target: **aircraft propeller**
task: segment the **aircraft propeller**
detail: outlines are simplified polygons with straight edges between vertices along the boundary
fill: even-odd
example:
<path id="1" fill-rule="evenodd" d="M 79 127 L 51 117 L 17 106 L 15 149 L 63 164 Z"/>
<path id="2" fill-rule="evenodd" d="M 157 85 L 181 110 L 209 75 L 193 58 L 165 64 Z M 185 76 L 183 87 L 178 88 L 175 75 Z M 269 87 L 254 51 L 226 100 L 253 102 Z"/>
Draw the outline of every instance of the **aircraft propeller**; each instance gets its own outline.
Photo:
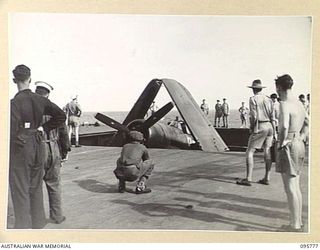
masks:
<path id="1" fill-rule="evenodd" d="M 99 113 L 98 112 L 95 116 L 96 119 L 105 124 L 119 131 L 127 133 L 129 132 L 129 129 L 124 125 L 103 114 Z"/>
<path id="2" fill-rule="evenodd" d="M 137 130 L 142 132 L 147 130 L 167 114 L 174 106 L 174 105 L 171 101 L 164 106 L 149 117 L 147 120 L 139 119 L 132 121 L 132 123 L 129 123 L 128 127 L 123 124 L 122 124 L 103 114 L 99 113 L 98 112 L 95 116 L 96 119 L 105 124 L 121 132 L 123 132 L 127 133 L 131 130 Z"/>

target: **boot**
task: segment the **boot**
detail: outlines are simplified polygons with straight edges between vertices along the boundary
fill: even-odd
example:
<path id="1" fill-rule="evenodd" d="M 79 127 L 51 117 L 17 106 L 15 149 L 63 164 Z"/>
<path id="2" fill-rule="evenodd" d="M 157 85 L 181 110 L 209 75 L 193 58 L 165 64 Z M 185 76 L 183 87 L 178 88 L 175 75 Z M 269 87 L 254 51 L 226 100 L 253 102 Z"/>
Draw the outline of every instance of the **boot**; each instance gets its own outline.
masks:
<path id="1" fill-rule="evenodd" d="M 120 193 L 124 193 L 126 190 L 126 184 L 124 180 L 119 180 L 118 187 L 118 192 Z"/>

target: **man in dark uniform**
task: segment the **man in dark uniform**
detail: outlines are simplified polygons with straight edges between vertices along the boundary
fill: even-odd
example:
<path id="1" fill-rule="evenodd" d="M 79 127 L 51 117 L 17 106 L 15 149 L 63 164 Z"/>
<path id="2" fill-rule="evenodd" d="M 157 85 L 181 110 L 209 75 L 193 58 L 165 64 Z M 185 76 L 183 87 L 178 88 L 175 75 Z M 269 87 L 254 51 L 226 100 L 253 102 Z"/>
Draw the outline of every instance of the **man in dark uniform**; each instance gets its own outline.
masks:
<path id="1" fill-rule="evenodd" d="M 43 132 L 47 132 L 58 127 L 65 121 L 66 117 L 64 113 L 59 107 L 40 95 L 31 92 L 29 88 L 31 77 L 30 69 L 24 65 L 18 65 L 13 71 L 14 78 L 13 80 L 17 85 L 19 91 L 11 101 L 11 117 L 10 140 L 10 156 L 9 181 L 15 217 L 15 228 L 43 228 L 46 223 L 43 201 L 42 184 L 44 169 L 45 145 L 43 139 Z M 52 118 L 41 126 L 43 115 L 50 115 Z"/>
<path id="2" fill-rule="evenodd" d="M 61 197 L 60 170 L 62 166 L 62 156 L 66 156 L 70 150 L 71 146 L 69 141 L 67 128 L 64 122 L 59 128 L 51 130 L 50 132 L 44 134 L 45 138 L 46 153 L 45 160 L 44 170 L 45 170 L 44 180 L 47 188 L 49 201 L 50 215 L 50 219 L 55 223 L 60 224 L 67 218 L 62 214 Z M 36 88 L 35 92 L 40 95 L 46 98 L 49 98 L 49 95 L 53 88 L 50 84 L 42 81 L 35 82 Z M 47 122 L 52 116 L 45 115 L 43 118 L 43 123 Z"/>

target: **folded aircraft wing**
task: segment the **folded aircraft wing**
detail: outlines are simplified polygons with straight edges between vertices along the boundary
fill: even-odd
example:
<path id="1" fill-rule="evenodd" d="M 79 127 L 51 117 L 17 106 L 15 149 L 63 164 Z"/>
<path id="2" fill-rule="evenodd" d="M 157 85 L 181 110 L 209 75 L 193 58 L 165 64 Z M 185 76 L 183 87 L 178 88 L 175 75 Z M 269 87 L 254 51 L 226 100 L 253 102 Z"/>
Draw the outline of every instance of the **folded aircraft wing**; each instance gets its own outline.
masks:
<path id="1" fill-rule="evenodd" d="M 142 93 L 136 102 L 123 122 L 123 125 L 127 125 L 132 121 L 136 119 L 143 119 L 149 108 L 156 96 L 161 86 L 161 81 L 157 80 L 158 79 L 153 79 L 147 86 L 143 91 Z"/>
<path id="2" fill-rule="evenodd" d="M 228 147 L 210 122 L 205 115 L 201 110 L 199 106 L 193 98 L 189 91 L 182 85 L 178 82 L 174 80 L 170 79 L 161 79 L 168 92 L 175 104 L 180 114 L 184 120 L 203 151 L 210 152 L 220 152 L 228 150 Z"/>

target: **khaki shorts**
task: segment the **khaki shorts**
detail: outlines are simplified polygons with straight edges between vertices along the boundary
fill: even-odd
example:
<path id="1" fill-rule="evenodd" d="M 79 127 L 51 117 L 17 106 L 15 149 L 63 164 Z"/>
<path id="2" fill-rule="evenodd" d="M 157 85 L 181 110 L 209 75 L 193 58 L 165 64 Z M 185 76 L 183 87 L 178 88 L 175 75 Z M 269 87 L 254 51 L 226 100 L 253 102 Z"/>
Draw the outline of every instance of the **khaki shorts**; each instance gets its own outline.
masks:
<path id="1" fill-rule="evenodd" d="M 278 153 L 276 163 L 276 172 L 284 173 L 289 175 L 292 176 L 296 176 L 300 174 L 302 168 L 304 163 L 305 151 L 305 146 L 303 141 L 299 138 L 293 138 L 291 142 L 290 142 L 278 151 Z"/>
<path id="2" fill-rule="evenodd" d="M 79 127 L 80 125 L 80 118 L 76 116 L 69 116 L 68 123 L 68 125 L 70 125 L 74 127 Z"/>
<path id="3" fill-rule="evenodd" d="M 259 132 L 257 133 L 252 133 L 249 138 L 248 144 L 248 148 L 253 148 L 258 149 L 271 147 L 272 146 L 273 138 L 273 128 L 271 123 L 269 122 L 261 122 L 263 123 L 259 123 Z"/>

